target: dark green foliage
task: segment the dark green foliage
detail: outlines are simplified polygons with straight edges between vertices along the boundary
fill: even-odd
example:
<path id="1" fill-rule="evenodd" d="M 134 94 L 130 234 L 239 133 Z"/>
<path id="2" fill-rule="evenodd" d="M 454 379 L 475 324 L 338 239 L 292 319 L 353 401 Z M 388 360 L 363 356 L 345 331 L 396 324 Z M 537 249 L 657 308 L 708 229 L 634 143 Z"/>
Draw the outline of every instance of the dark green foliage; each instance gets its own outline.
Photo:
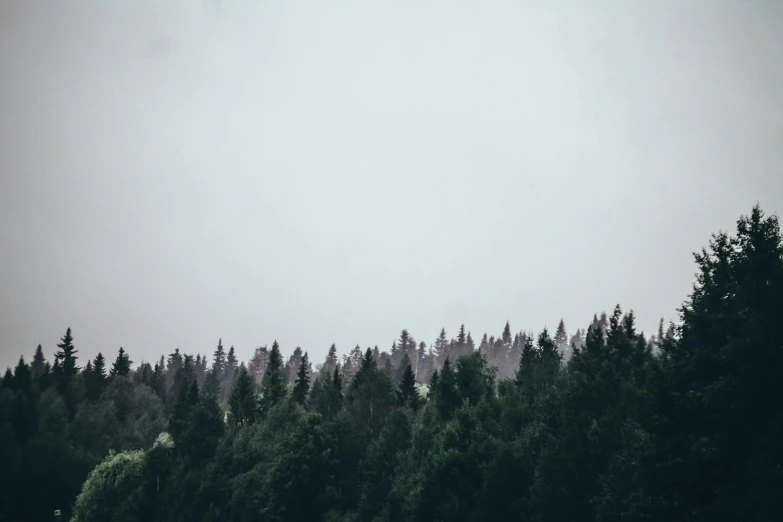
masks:
<path id="1" fill-rule="evenodd" d="M 372 355 L 372 351 L 368 348 L 364 356 L 360 367 L 349 387 L 346 397 L 346 406 L 351 415 L 360 427 L 367 429 L 373 434 L 378 433 L 386 417 L 396 403 L 392 383 L 388 377 L 379 369 Z"/>
<path id="2" fill-rule="evenodd" d="M 41 344 L 39 344 L 36 349 L 34 355 L 33 360 L 31 364 L 31 371 L 34 377 L 40 376 L 44 371 L 46 365 L 46 361 L 45 357 L 43 353 Z"/>
<path id="3" fill-rule="evenodd" d="M 292 398 L 299 404 L 304 406 L 310 387 L 310 380 L 308 364 L 308 356 L 306 352 L 302 358 L 296 377 L 292 394 Z"/>
<path id="4" fill-rule="evenodd" d="M 254 421 L 256 417 L 258 407 L 254 381 L 243 364 L 239 368 L 236 378 L 234 380 L 229 401 L 229 410 L 231 422 L 234 426 L 241 426 Z"/>
<path id="5" fill-rule="evenodd" d="M 226 355 L 222 343 L 222 338 L 221 338 L 213 355 L 213 360 L 212 371 L 218 382 L 223 382 L 226 374 L 227 364 Z"/>
<path id="6" fill-rule="evenodd" d="M 260 408 L 261 415 L 265 415 L 269 410 L 283 399 L 286 393 L 284 371 L 282 358 L 277 341 L 275 341 L 269 354 L 269 358 L 267 368 L 262 381 Z"/>
<path id="7" fill-rule="evenodd" d="M 410 363 L 406 367 L 398 387 L 397 395 L 399 404 L 402 406 L 407 406 L 415 411 L 418 410 L 421 405 L 421 399 L 417 390 L 415 378 Z"/>
<path id="8" fill-rule="evenodd" d="M 59 349 L 55 354 L 56 364 L 54 373 L 61 393 L 64 395 L 70 394 L 69 386 L 74 378 L 78 373 L 79 369 L 76 362 L 78 358 L 74 355 L 79 352 L 74 347 L 72 334 L 69 326 L 60 343 L 56 344 Z"/>
<path id="9" fill-rule="evenodd" d="M 718 234 L 696 258 L 699 272 L 693 291 L 682 308 L 680 324 L 663 325 L 650 339 L 637 330 L 633 311 L 596 315 L 589 326 L 568 338 L 562 319 L 553 340 L 547 331 L 513 334 L 507 322 L 499 337 L 484 335 L 477 351 L 464 325 L 450 342 L 442 329 L 431 354 L 404 329 L 390 353 L 353 348 L 341 369 L 334 346 L 312 382 L 308 355 L 296 350 L 286 369 L 277 343 L 269 350 L 255 350 L 252 372 L 217 352 L 210 372 L 202 358 L 175 352 L 153 365 L 143 363 L 130 379 L 130 361 L 122 350 L 108 379 L 101 354 L 79 373 L 70 329 L 62 339 L 51 368 L 39 346 L 29 366 L 23 359 L 6 371 L 0 386 L 0 520 L 50 520 L 55 509 L 71 520 L 344 521 L 562 521 L 775 521 L 783 519 L 783 445 L 783 422 L 778 377 L 783 367 L 783 343 L 778 333 L 783 312 L 783 244 L 777 220 L 756 209 L 738 222 L 736 235 Z M 419 396 L 416 381 L 429 383 L 428 399 Z M 286 374 L 292 383 L 291 400 L 286 400 Z"/>
<path id="10" fill-rule="evenodd" d="M 109 373 L 110 377 L 126 377 L 130 373 L 132 361 L 129 359 L 129 355 L 126 353 L 122 347 L 120 347 L 117 358 L 113 364 L 111 369 Z"/>

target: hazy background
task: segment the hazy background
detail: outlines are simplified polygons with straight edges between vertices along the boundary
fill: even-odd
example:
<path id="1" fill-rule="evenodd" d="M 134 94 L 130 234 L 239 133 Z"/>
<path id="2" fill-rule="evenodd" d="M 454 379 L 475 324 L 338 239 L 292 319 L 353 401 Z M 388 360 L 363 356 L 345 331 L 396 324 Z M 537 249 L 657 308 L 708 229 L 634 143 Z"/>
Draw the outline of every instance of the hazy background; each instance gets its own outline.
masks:
<path id="1" fill-rule="evenodd" d="M 342 354 L 358 343 L 387 349 L 403 327 L 429 344 L 444 325 L 451 337 L 463 321 L 473 334 L 500 333 L 507 318 L 513 330 L 554 328 L 562 316 L 570 333 L 617 303 L 636 311 L 640 327 L 650 334 L 661 316 L 673 320 L 694 279 L 693 252 L 707 243 L 710 233 L 729 228 L 758 201 L 768 213 L 783 211 L 783 3 L 771 1 L 635 2 L 577 2 L 336 1 L 53 1 L 1 0 L 0 9 L 0 368 L 43 343 L 48 360 L 67 326 L 72 326 L 81 364 L 101 350 L 111 361 L 123 345 L 137 364 L 175 349 L 212 354 L 220 336 L 246 360 L 256 346 L 278 339 L 286 356 L 299 344 L 319 363 L 333 341 Z"/>

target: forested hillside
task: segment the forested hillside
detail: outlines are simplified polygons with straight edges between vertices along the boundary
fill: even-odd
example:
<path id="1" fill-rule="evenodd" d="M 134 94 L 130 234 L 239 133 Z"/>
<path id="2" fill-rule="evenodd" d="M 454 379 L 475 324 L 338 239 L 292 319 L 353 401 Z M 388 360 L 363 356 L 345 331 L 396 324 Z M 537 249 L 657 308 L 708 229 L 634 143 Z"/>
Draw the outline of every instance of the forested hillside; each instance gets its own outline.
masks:
<path id="1" fill-rule="evenodd" d="M 313 361 L 298 347 L 286 356 L 276 342 L 257 349 L 250 361 L 242 362 L 219 341 L 214 354 L 189 354 L 174 350 L 157 361 L 135 364 L 127 351 L 86 360 L 79 357 L 77 332 L 66 331 L 53 354 L 39 347 L 2 378 L 0 397 L 0 521 L 52 520 L 59 509 L 63 520 L 93 521 L 607 521 L 783 521 L 783 336 L 783 245 L 778 220 L 755 207 L 749 216 L 740 218 L 734 233 L 717 233 L 696 256 L 697 278 L 675 324 L 664 325 L 652 336 L 637 331 L 633 312 L 617 308 L 569 334 L 562 320 L 555 332 L 514 332 L 507 322 L 499 334 L 476 338 L 462 325 L 451 338 L 444 329 L 436 340 L 421 341 L 404 329 L 391 349 L 356 347 L 341 357 L 333 345 L 324 361 Z"/>

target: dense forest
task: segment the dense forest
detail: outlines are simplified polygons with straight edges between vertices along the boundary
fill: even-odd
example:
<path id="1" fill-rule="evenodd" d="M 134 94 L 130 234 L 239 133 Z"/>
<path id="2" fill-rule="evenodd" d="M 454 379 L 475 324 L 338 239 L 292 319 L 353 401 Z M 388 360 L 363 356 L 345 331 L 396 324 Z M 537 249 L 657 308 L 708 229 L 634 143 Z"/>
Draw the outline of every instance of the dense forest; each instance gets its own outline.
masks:
<path id="1" fill-rule="evenodd" d="M 617 307 L 569 335 L 562 320 L 555 332 L 513 332 L 507 322 L 501 334 L 474 339 L 463 325 L 453 339 L 444 331 L 431 343 L 419 342 L 405 329 L 389 350 L 356 347 L 341 358 L 333 345 L 324 361 L 315 363 L 298 347 L 286 358 L 277 343 L 258 348 L 245 364 L 219 341 L 213 355 L 173 353 L 135 366 L 128 351 L 83 361 L 78 354 L 77 332 L 66 331 L 52 356 L 39 345 L 28 364 L 24 357 L 2 377 L 0 396 L 0 521 L 52 520 L 57 509 L 63 521 L 519 521 L 783 521 L 783 336 L 783 245 L 778 220 L 756 208 L 738 221 L 735 233 L 718 232 L 696 256 L 697 278 L 677 321 L 648 336 L 636 330 L 634 313 Z"/>

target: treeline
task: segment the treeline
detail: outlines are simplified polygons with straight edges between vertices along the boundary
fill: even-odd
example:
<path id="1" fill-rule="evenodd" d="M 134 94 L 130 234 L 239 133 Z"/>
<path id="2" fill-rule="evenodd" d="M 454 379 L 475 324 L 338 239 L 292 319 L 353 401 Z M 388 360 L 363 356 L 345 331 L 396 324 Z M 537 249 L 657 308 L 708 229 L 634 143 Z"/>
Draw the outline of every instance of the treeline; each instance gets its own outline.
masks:
<path id="1" fill-rule="evenodd" d="M 562 321 L 555 333 L 512 333 L 508 323 L 498 338 L 484 336 L 477 344 L 463 326 L 453 340 L 443 330 L 432 346 L 418 342 L 404 329 L 390 351 L 356 347 L 340 359 L 333 345 L 323 363 L 314 365 L 299 347 L 285 360 L 277 344 L 257 349 L 247 366 L 221 344 L 211 357 L 179 353 L 136 367 L 122 348 L 110 366 L 100 354 L 81 369 L 70 328 L 63 336 L 50 366 L 39 345 L 29 365 L 22 359 L 0 382 L 0 520 L 51 520 L 55 509 L 74 521 L 436 521 L 528 520 L 537 521 L 776 521 L 783 520 L 783 391 L 778 378 L 783 368 L 783 242 L 776 216 L 765 217 L 758 207 L 738 221 L 736 234 L 718 233 L 695 258 L 699 274 L 678 323 L 648 338 L 636 330 L 634 315 L 617 308 L 569 337 Z"/>

